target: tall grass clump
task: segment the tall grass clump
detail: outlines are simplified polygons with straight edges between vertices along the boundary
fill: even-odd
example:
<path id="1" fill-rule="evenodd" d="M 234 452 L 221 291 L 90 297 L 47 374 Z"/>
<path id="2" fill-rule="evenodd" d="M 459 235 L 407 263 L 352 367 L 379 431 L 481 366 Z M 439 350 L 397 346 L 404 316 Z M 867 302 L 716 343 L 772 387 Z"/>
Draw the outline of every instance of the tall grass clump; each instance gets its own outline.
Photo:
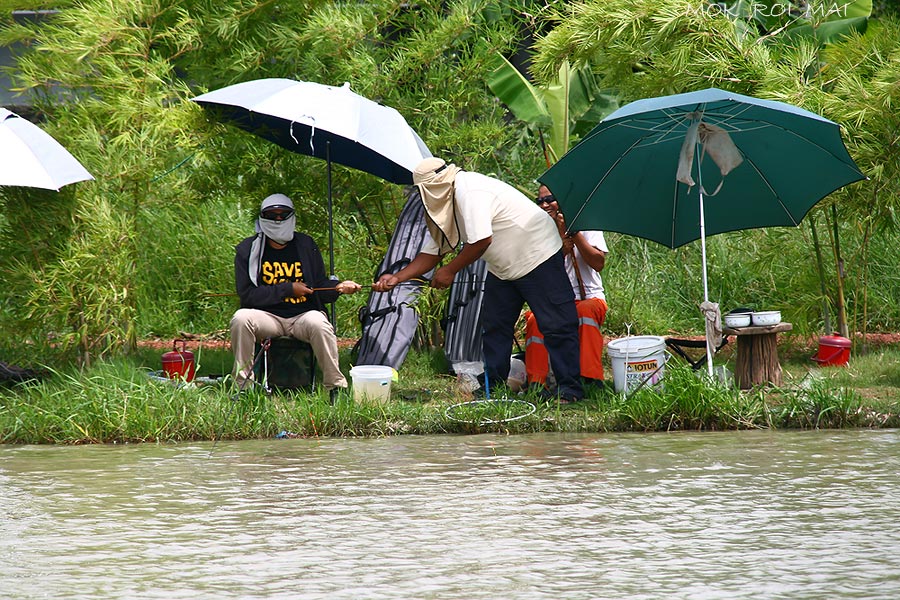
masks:
<path id="1" fill-rule="evenodd" d="M 900 349 L 893 347 L 884 347 L 865 353 L 853 354 L 848 366 L 816 368 L 808 370 L 795 386 L 778 394 L 772 394 L 769 400 L 774 420 L 780 427 L 807 428 L 850 427 L 900 427 Z"/>
<path id="2" fill-rule="evenodd" d="M 856 391 L 845 387 L 833 388 L 820 379 L 809 379 L 806 384 L 796 389 L 786 391 L 779 402 L 770 409 L 770 416 L 773 426 L 783 428 L 817 429 L 830 428 L 857 427 L 867 420 L 862 407 L 862 398 Z"/>
<path id="3" fill-rule="evenodd" d="M 24 384 L 3 394 L 0 406 L 0 432 L 4 443 L 110 443 L 151 442 L 211 439 L 220 421 L 218 403 L 213 402 L 210 394 L 195 390 L 191 392 L 166 384 L 155 384 L 142 372 L 120 363 L 103 363 L 85 373 L 55 373 L 44 382 Z"/>
<path id="4" fill-rule="evenodd" d="M 155 375 L 159 368 L 159 353 L 143 351 L 127 358 L 99 361 L 91 368 L 49 370 L 43 380 L 0 388 L 0 443 L 123 443 L 265 438 L 281 435 L 292 437 L 379 437 L 392 435 L 563 432 L 666 431 L 710 431 L 773 428 L 900 427 L 900 368 L 896 359 L 871 377 L 859 376 L 855 368 L 815 371 L 793 387 L 740 390 L 717 383 L 683 365 L 668 365 L 661 389 L 647 388 L 627 394 L 615 393 L 609 385 L 587 387 L 585 400 L 569 407 L 541 401 L 536 394 L 503 390 L 493 396 L 495 402 L 471 403 L 471 396 L 455 378 L 447 375 L 444 358 L 438 351 L 412 351 L 394 383 L 390 402 L 377 403 L 354 400 L 351 390 L 341 393 L 333 406 L 322 388 L 265 394 L 259 387 L 251 387 L 238 397 L 230 376 L 214 378 L 211 373 L 228 373 L 233 357 L 226 351 L 203 351 L 196 353 L 198 380 L 194 384 L 176 385 Z M 346 373 L 352 364 L 349 349 L 341 352 L 341 368 Z M 858 362 L 880 360 L 873 355 Z"/>
<path id="5" fill-rule="evenodd" d="M 662 388 L 642 388 L 634 393 L 618 398 L 616 407 L 623 422 L 628 424 L 629 429 L 641 431 L 715 430 L 735 429 L 760 426 L 765 410 L 760 398 L 752 394 L 745 394 L 716 380 L 709 380 L 705 371 L 694 371 L 687 365 L 667 366 Z"/>

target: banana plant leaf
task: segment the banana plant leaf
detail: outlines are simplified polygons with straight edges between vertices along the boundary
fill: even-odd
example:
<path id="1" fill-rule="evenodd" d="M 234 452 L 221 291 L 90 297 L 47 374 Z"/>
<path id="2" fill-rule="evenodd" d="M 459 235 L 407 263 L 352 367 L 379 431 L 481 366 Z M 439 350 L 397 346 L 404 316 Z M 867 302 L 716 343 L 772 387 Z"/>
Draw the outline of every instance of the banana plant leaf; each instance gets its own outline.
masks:
<path id="1" fill-rule="evenodd" d="M 618 106 L 615 97 L 600 87 L 596 78 L 588 66 L 573 68 L 566 62 L 561 65 L 556 80 L 544 86 L 535 86 L 504 57 L 497 53 L 495 66 L 487 82 L 489 87 L 517 118 L 548 133 L 548 149 L 551 164 L 568 151 L 572 134 L 580 130 L 587 130 Z M 588 127 L 583 126 L 586 120 L 590 123 Z"/>

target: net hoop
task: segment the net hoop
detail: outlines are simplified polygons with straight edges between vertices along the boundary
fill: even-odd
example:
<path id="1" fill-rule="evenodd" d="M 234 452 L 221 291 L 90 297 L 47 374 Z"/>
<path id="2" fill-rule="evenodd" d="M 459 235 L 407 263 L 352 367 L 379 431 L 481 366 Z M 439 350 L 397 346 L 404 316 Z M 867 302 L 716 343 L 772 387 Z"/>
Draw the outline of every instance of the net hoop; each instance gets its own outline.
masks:
<path id="1" fill-rule="evenodd" d="M 450 420 L 461 423 L 480 425 L 485 425 L 503 423 L 519 420 L 529 416 L 536 412 L 536 406 L 530 402 L 523 400 L 515 399 L 502 398 L 498 399 L 483 399 L 464 402 L 451 405 L 445 411 L 445 417 Z M 464 408 L 476 408 L 480 406 L 507 407 L 520 406 L 524 412 L 511 417 L 482 419 L 465 419 L 457 417 L 454 413 Z"/>

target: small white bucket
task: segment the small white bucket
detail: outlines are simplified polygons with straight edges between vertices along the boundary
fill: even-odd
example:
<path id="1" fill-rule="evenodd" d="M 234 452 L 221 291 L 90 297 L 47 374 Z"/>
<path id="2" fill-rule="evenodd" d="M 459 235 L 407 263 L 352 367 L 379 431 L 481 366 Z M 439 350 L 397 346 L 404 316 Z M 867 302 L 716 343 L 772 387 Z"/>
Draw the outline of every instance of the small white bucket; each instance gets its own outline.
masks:
<path id="1" fill-rule="evenodd" d="M 355 401 L 362 401 L 366 400 L 381 403 L 387 402 L 390 398 L 391 385 L 393 378 L 393 370 L 390 366 L 372 365 L 362 365 L 350 368 L 350 374 L 352 379 L 353 395 Z"/>
<path id="2" fill-rule="evenodd" d="M 662 379 L 664 374 L 666 339 L 658 336 L 630 336 L 611 341 L 607 344 L 607 352 L 612 364 L 615 392 L 628 392 L 638 387 L 644 380 L 649 379 L 646 385 L 657 385 Z"/>

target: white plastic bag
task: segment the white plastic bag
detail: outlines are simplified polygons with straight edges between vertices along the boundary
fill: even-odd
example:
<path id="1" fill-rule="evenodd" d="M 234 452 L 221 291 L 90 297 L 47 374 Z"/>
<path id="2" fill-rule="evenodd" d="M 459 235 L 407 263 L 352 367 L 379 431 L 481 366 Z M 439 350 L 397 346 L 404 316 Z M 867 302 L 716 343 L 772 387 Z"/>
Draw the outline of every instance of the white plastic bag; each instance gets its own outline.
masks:
<path id="1" fill-rule="evenodd" d="M 510 370 L 507 384 L 511 391 L 515 393 L 521 391 L 526 385 L 527 380 L 525 363 L 520 359 L 511 356 L 510 363 Z"/>
<path id="2" fill-rule="evenodd" d="M 483 363 L 479 362 L 467 362 L 461 361 L 452 363 L 452 370 L 456 373 L 458 385 L 464 390 L 468 392 L 472 392 L 480 386 L 484 370 Z"/>

